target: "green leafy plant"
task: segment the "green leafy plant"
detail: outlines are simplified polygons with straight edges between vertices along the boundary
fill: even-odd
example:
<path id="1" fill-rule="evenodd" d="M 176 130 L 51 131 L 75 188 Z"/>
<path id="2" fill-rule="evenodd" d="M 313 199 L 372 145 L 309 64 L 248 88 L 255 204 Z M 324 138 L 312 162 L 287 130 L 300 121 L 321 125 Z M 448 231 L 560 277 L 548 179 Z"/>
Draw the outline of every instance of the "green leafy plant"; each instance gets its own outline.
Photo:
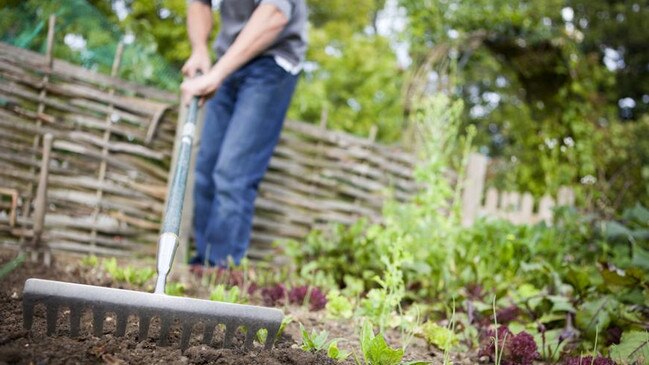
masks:
<path id="1" fill-rule="evenodd" d="M 142 286 L 150 280 L 155 275 L 155 271 L 149 267 L 143 268 L 135 268 L 131 266 L 127 266 L 123 268 L 118 266 L 117 261 L 114 257 L 110 259 L 103 260 L 102 265 L 112 278 L 116 280 L 138 286 Z"/>
<path id="2" fill-rule="evenodd" d="M 348 319 L 352 317 L 354 308 L 351 302 L 345 297 L 336 291 L 332 291 L 327 294 L 327 302 L 326 307 L 327 315 L 332 318 L 341 319 Z"/>
<path id="3" fill-rule="evenodd" d="M 390 347 L 385 340 L 382 333 L 375 335 L 371 324 L 369 321 L 365 321 L 362 327 L 360 339 L 361 349 L 365 365 L 396 365 L 400 364 L 404 354 L 404 350 L 400 348 L 396 349 Z M 361 364 L 357 358 L 357 364 Z"/>
<path id="4" fill-rule="evenodd" d="M 302 343 L 301 348 L 306 351 L 316 351 L 314 352 L 322 351 L 327 347 L 329 343 L 327 340 L 329 335 L 328 331 L 325 330 L 318 332 L 314 329 L 311 330 L 313 331 L 309 334 L 302 324 L 300 324 L 300 331 L 302 335 Z"/>
<path id="5" fill-rule="evenodd" d="M 242 298 L 240 296 L 240 290 L 238 286 L 234 286 L 227 290 L 226 285 L 220 284 L 215 286 L 212 290 L 210 294 L 210 300 L 223 302 L 234 303 L 238 303 L 242 302 Z"/>
<path id="6" fill-rule="evenodd" d="M 98 257 L 94 255 L 87 255 L 82 258 L 80 262 L 82 266 L 93 268 L 98 267 L 100 262 Z"/>
<path id="7" fill-rule="evenodd" d="M 339 349 L 337 344 L 339 340 L 332 340 L 329 344 L 327 350 L 327 356 L 337 361 L 341 361 L 346 359 L 350 356 L 350 352 L 344 351 Z"/>
<path id="8" fill-rule="evenodd" d="M 327 356 L 337 361 L 346 359 L 349 355 L 349 353 L 339 349 L 337 344 L 341 339 L 336 339 L 328 340 L 329 333 L 325 330 L 318 332 L 313 328 L 310 335 L 300 322 L 300 331 L 302 335 L 302 343 L 301 348 L 306 351 L 312 351 L 317 352 L 326 350 Z"/>
<path id="9" fill-rule="evenodd" d="M 182 283 L 178 282 L 167 282 L 166 286 L 165 291 L 167 295 L 178 296 L 183 296 L 185 292 L 186 288 L 185 287 Z"/>
<path id="10" fill-rule="evenodd" d="M 612 346 L 611 351 L 611 358 L 619 364 L 623 365 L 646 364 L 649 360 L 649 332 L 643 331 L 630 331 L 623 334 L 621 340 L 620 344 Z"/>
<path id="11" fill-rule="evenodd" d="M 459 340 L 453 331 L 448 327 L 444 327 L 437 324 L 433 322 L 426 322 L 421 329 L 425 339 L 429 343 L 436 346 L 440 349 L 445 351 L 449 350 L 454 346 L 458 344 Z"/>
<path id="12" fill-rule="evenodd" d="M 287 325 L 293 322 L 294 319 L 291 315 L 287 315 L 283 317 L 283 318 L 277 333 L 275 339 L 280 338 L 284 331 Z M 265 343 L 268 335 L 268 330 L 264 328 L 259 330 L 256 334 L 256 336 L 257 340 L 261 343 Z"/>

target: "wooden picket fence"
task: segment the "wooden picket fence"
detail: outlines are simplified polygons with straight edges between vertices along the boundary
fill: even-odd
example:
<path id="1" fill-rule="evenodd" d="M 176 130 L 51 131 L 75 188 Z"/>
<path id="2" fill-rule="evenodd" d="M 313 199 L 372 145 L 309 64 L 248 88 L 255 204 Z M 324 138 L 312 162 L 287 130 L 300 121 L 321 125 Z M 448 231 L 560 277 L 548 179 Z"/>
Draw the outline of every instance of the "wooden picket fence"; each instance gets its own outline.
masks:
<path id="1" fill-rule="evenodd" d="M 464 226 L 471 226 L 479 217 L 485 217 L 493 219 L 504 219 L 516 224 L 535 224 L 542 221 L 549 225 L 552 223 L 553 209 L 558 206 L 573 206 L 575 199 L 573 190 L 567 187 L 560 187 L 556 200 L 548 194 L 536 201 L 530 192 L 517 192 L 499 191 L 493 187 L 485 190 L 488 162 L 488 158 L 478 154 L 471 154 L 469 158 L 462 200 L 462 222 Z"/>

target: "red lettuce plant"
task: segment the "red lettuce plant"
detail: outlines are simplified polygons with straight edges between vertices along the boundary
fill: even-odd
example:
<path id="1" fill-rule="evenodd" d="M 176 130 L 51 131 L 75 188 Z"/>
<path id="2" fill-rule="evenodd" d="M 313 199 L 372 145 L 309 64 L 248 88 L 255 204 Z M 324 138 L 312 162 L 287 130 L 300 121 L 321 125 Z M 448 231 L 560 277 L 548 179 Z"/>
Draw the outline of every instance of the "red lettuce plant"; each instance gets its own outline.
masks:
<path id="1" fill-rule="evenodd" d="M 310 311 L 317 311 L 322 309 L 326 306 L 327 302 L 326 296 L 324 294 L 319 288 L 315 287 L 311 287 L 311 291 L 309 297 Z M 304 304 L 307 294 L 309 294 L 309 286 L 298 286 L 291 289 L 288 294 L 289 302 L 293 304 L 302 305 Z"/>
<path id="2" fill-rule="evenodd" d="M 288 294 L 289 302 L 293 304 L 302 305 L 308 292 L 308 286 L 304 285 L 305 286 L 300 286 L 294 287 L 290 290 Z"/>
<path id="3" fill-rule="evenodd" d="M 515 305 L 511 305 L 511 306 L 501 309 L 496 313 L 496 317 L 498 321 L 498 323 L 502 324 L 506 324 L 511 322 L 517 319 L 520 314 L 520 309 Z"/>
<path id="4" fill-rule="evenodd" d="M 286 289 L 283 284 L 277 284 L 271 287 L 263 288 L 261 292 L 262 298 L 266 306 L 273 306 L 282 305 L 285 303 L 286 293 Z"/>
<path id="5" fill-rule="evenodd" d="M 327 301 L 326 295 L 319 289 L 319 288 L 315 287 L 311 290 L 310 299 L 310 310 L 313 311 L 317 311 L 325 308 Z"/>
<path id="6" fill-rule="evenodd" d="M 487 331 L 486 337 L 479 351 L 479 356 L 487 356 L 494 362 L 496 350 L 494 346 L 498 346 L 498 352 L 502 353 L 501 362 L 502 365 L 532 365 L 535 359 L 540 358 L 534 338 L 528 332 L 521 332 L 515 336 L 506 326 L 502 326 L 497 329 L 497 344 L 495 340 L 496 336 L 496 331 L 492 330 Z"/>

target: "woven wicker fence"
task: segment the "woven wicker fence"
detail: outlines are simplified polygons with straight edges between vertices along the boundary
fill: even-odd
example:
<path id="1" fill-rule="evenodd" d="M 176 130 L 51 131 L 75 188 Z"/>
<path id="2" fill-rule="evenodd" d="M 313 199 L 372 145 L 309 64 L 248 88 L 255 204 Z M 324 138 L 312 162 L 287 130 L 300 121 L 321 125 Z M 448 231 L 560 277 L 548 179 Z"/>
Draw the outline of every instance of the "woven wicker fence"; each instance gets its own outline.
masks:
<path id="1" fill-rule="evenodd" d="M 0 239 L 4 244 L 15 245 L 30 239 L 33 232 L 33 206 L 39 171 L 43 134 L 52 133 L 54 140 L 49 167 L 49 182 L 43 239 L 54 249 L 105 255 L 151 254 L 154 250 L 166 196 L 168 174 L 172 161 L 178 115 L 176 95 L 93 72 L 41 54 L 0 44 Z M 302 238 L 312 229 L 334 222 L 349 223 L 360 217 L 379 218 L 386 191 L 390 190 L 400 200 L 407 199 L 416 188 L 412 180 L 413 159 L 409 154 L 360 138 L 299 122 L 287 121 L 269 170 L 260 188 L 254 224 L 252 254 L 259 255 L 269 252 L 271 241 L 282 238 Z M 119 50 L 112 73 L 118 72 L 120 55 Z"/>

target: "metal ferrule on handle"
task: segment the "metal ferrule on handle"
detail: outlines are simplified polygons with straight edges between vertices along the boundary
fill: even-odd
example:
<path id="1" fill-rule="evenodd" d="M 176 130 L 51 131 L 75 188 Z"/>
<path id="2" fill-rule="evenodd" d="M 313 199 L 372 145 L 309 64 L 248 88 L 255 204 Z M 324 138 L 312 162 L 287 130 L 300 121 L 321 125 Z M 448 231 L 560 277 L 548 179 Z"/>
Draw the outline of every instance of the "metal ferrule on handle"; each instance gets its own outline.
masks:
<path id="1" fill-rule="evenodd" d="M 155 289 L 155 294 L 164 294 L 167 277 L 170 271 L 178 244 L 178 236 L 189 167 L 198 111 L 198 97 L 194 97 L 191 102 L 188 109 L 186 118 L 182 128 L 181 142 L 178 151 L 175 170 L 174 171 L 163 222 L 162 229 L 158 244 L 157 261 L 157 268 L 158 276 Z"/>

